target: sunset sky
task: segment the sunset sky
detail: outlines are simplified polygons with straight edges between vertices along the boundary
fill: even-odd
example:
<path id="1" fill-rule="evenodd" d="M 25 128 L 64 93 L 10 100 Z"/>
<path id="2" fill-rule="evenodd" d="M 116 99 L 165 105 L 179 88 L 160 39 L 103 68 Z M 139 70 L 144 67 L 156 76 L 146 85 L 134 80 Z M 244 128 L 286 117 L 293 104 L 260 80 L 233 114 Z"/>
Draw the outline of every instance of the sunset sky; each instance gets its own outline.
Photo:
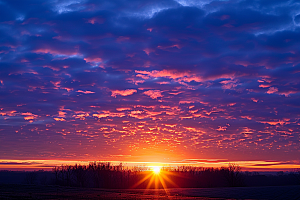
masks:
<path id="1" fill-rule="evenodd" d="M 91 161 L 95 160 L 110 161 L 179 163 L 206 165 L 233 162 L 252 168 L 300 168 L 300 3 L 296 0 L 111 0 L 104 1 L 95 0 L 0 0 L 0 168 L 8 168 L 16 166 L 31 167 L 37 164 L 48 166 L 66 161 Z"/>

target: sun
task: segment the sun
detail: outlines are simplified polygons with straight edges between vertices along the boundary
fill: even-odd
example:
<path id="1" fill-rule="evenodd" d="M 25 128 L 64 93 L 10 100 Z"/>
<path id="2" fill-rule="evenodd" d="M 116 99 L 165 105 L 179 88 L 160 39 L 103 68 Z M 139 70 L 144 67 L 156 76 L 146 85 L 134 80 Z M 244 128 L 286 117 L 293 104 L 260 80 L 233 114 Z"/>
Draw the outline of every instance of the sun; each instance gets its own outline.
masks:
<path id="1" fill-rule="evenodd" d="M 161 170 L 159 166 L 153 166 L 152 169 L 153 173 L 158 175 L 159 174 Z"/>
<path id="2" fill-rule="evenodd" d="M 180 187 L 172 181 L 170 177 L 168 177 L 169 175 L 173 176 L 175 175 L 176 177 L 176 172 L 174 175 L 174 172 L 167 170 L 169 169 L 162 166 L 150 166 L 143 172 L 144 174 L 144 178 L 143 178 L 133 185 L 132 188 L 136 188 L 142 184 L 147 184 L 146 189 L 153 188 L 153 185 L 155 189 L 164 189 L 167 195 L 169 195 L 167 190 L 168 186 Z"/>

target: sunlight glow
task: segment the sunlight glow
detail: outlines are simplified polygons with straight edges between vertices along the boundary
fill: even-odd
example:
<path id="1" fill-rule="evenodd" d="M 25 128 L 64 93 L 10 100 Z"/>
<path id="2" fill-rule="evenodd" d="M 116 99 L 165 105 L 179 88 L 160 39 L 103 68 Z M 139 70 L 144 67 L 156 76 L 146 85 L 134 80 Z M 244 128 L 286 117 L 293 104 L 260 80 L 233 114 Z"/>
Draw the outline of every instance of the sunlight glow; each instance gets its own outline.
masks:
<path id="1" fill-rule="evenodd" d="M 159 166 L 153 166 L 151 170 L 154 171 L 152 172 L 158 175 L 159 174 L 161 169 L 160 168 Z"/>

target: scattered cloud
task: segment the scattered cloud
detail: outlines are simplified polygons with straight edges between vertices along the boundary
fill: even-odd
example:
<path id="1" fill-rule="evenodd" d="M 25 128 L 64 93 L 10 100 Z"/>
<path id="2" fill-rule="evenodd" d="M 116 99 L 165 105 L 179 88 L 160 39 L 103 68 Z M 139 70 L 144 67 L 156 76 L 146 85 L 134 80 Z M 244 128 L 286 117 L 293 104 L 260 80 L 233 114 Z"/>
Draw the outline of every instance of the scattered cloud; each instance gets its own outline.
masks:
<path id="1" fill-rule="evenodd" d="M 137 90 L 133 89 L 128 89 L 124 90 L 114 90 L 110 91 L 112 92 L 111 96 L 113 97 L 117 97 L 117 95 L 126 96 L 132 95 L 133 94 L 137 92 Z"/>
<path id="2" fill-rule="evenodd" d="M 151 160 L 147 155 L 157 155 L 155 159 L 181 160 L 201 157 L 205 163 L 212 158 L 221 157 L 227 160 L 243 160 L 246 153 L 249 160 L 263 160 L 272 159 L 280 161 L 297 160 L 300 148 L 299 143 L 300 83 L 299 18 L 297 14 L 300 7 L 295 1 L 203 1 L 166 0 L 124 1 L 109 1 L 84 0 L 52 1 L 41 3 L 20 0 L 17 4 L 7 0 L 2 0 L 0 10 L 0 136 L 1 140 L 0 155 L 6 159 L 34 158 L 79 159 L 122 158 Z"/>

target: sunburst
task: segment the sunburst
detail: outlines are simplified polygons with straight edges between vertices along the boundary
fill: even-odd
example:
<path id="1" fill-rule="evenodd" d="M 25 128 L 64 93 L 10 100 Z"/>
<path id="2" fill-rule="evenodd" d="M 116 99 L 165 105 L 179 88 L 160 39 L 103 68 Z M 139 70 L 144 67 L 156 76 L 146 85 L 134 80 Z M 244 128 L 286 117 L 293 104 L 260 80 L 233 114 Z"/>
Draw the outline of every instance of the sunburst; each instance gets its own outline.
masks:
<path id="1" fill-rule="evenodd" d="M 150 169 L 152 170 L 154 174 L 159 175 L 160 171 L 161 171 L 161 167 L 158 166 L 154 166 Z"/>
<path id="2" fill-rule="evenodd" d="M 148 181 L 148 183 L 146 187 L 146 190 L 150 189 L 152 185 L 153 186 L 154 184 L 154 188 L 157 189 L 162 188 L 158 185 L 161 185 L 166 193 L 167 195 L 168 193 L 167 188 L 167 184 L 170 185 L 172 185 L 172 187 L 178 187 L 178 185 L 173 182 L 168 176 L 171 175 L 176 176 L 176 174 L 174 174 L 170 171 L 166 170 L 163 168 L 159 166 L 150 166 L 148 171 L 144 172 L 145 173 L 145 177 L 136 183 L 133 187 L 134 188 L 136 188 L 143 183 L 147 181 Z"/>

